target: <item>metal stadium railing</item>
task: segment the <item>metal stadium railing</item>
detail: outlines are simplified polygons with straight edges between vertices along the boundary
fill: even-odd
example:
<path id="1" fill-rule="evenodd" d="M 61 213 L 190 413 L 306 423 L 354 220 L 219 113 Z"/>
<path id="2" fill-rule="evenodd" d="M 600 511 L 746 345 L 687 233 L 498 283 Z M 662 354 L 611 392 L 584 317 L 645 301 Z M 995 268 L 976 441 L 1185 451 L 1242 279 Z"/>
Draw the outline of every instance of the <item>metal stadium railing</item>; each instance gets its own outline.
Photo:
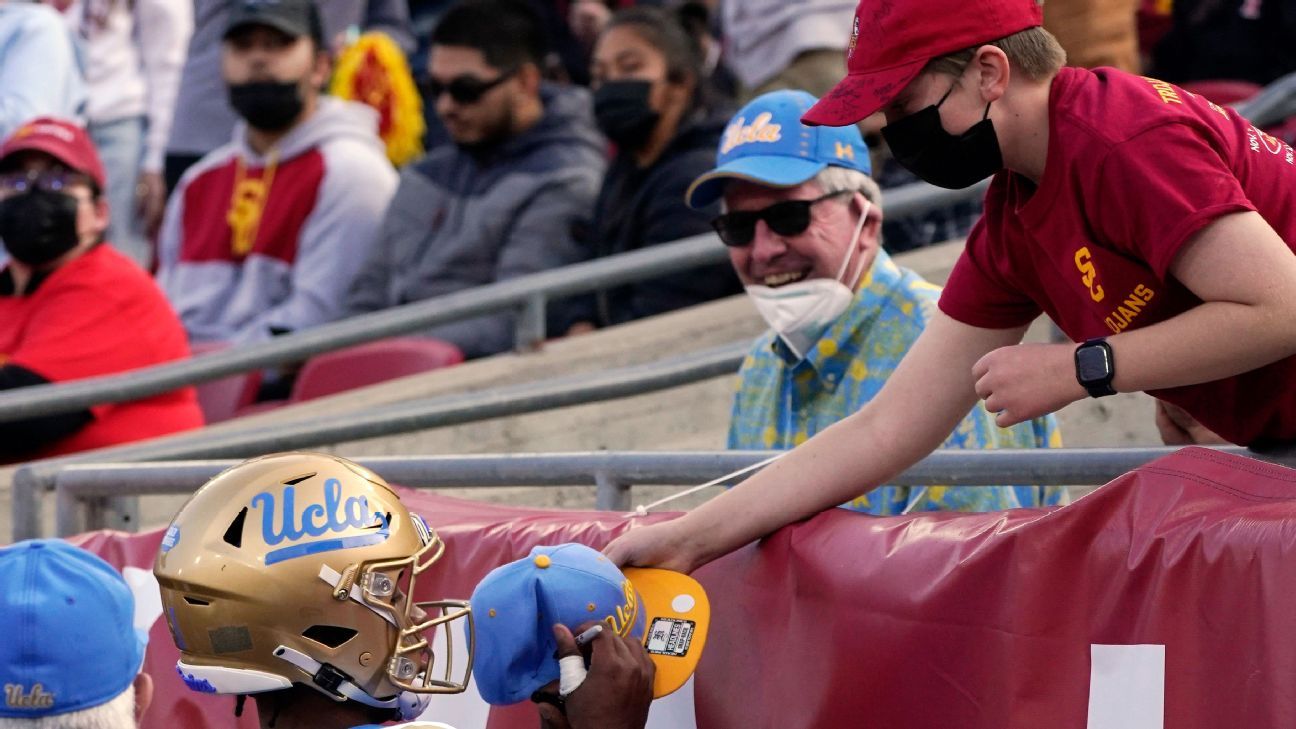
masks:
<path id="1" fill-rule="evenodd" d="M 12 525 L 14 540 L 36 537 L 43 522 L 43 496 L 52 490 L 55 476 L 71 464 L 203 458 L 244 458 L 276 451 L 307 448 L 415 431 L 644 394 L 735 373 L 751 344 L 744 341 L 651 363 L 573 375 L 487 390 L 415 400 L 348 414 L 345 419 L 322 421 L 314 415 L 299 421 L 228 432 L 197 433 L 161 442 L 130 445 L 103 452 L 79 454 L 25 464 L 15 471 L 12 482 Z M 118 512 L 129 514 L 135 509 L 133 498 L 113 506 Z"/>
<path id="2" fill-rule="evenodd" d="M 686 485 L 711 481 L 776 455 L 773 451 L 722 451 L 718 452 L 618 452 L 456 456 L 452 457 L 385 457 L 356 459 L 391 482 L 415 488 L 595 485 L 597 509 L 631 511 L 630 490 L 631 485 Z M 1175 452 L 1175 448 L 1126 448 L 1114 449 L 938 450 L 890 482 L 914 486 L 941 484 L 960 488 L 1009 483 L 1048 485 L 1100 485 L 1159 457 Z M 122 496 L 187 494 L 236 461 L 219 461 L 69 465 L 51 476 L 52 486 L 56 493 L 56 531 L 62 536 L 108 526 L 135 527 L 130 514 L 117 511 L 115 505 Z M 1229 452 L 1258 457 L 1242 448 L 1224 448 Z M 1288 457 L 1286 465 L 1296 465 L 1296 457 Z"/>

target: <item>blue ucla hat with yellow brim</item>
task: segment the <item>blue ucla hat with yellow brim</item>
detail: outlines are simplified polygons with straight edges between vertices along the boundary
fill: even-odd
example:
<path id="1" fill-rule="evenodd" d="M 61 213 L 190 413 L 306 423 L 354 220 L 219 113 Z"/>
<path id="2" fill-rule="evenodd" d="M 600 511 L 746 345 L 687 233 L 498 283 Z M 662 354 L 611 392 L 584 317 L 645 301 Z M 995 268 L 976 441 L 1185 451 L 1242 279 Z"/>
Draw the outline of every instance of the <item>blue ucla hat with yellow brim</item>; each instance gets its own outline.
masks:
<path id="1" fill-rule="evenodd" d="M 717 201 L 723 195 L 725 184 L 732 180 L 741 180 L 777 188 L 795 187 L 813 178 L 828 166 L 838 166 L 871 174 L 869 153 L 858 128 L 854 126 L 838 127 L 807 126 L 801 123 L 801 116 L 818 101 L 814 96 L 804 91 L 780 90 L 759 96 L 740 110 L 725 129 L 717 151 L 717 167 L 696 179 L 686 193 L 685 200 L 690 207 L 703 208 Z"/>
<path id="2" fill-rule="evenodd" d="M 580 625 L 593 621 L 603 623 L 605 632 L 639 638 L 655 665 L 654 698 L 668 695 L 683 686 L 691 676 L 702 653 L 709 625 L 710 607 L 702 587 L 689 576 L 667 570 L 628 568 L 623 572 L 599 552 L 581 544 L 534 547 L 527 557 L 492 570 L 478 585 L 470 600 L 475 623 L 474 680 L 483 700 L 493 705 L 506 705 L 529 699 L 533 692 L 560 678 L 552 625 L 562 623 L 575 633 Z"/>

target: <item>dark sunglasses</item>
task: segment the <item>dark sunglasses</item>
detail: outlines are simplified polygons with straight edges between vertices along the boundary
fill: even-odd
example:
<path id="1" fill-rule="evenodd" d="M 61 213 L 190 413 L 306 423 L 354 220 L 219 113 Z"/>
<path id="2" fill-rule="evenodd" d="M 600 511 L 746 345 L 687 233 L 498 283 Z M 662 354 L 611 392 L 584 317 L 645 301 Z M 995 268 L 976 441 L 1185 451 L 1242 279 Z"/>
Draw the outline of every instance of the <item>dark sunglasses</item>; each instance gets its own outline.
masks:
<path id="1" fill-rule="evenodd" d="M 759 220 L 764 220 L 773 232 L 782 236 L 792 236 L 801 234 L 808 228 L 811 221 L 811 209 L 813 205 L 828 199 L 852 193 L 849 189 L 825 194 L 817 199 L 785 201 L 773 204 L 760 210 L 731 212 L 718 216 L 712 220 L 711 224 L 724 244 L 731 247 L 744 247 L 751 244 L 755 236 L 756 225 Z"/>
<path id="2" fill-rule="evenodd" d="M 476 103 L 488 92 L 513 76 L 517 69 L 512 69 L 503 73 L 498 77 L 489 81 L 485 81 L 470 75 L 460 75 L 448 83 L 442 83 L 434 78 L 426 79 L 423 84 L 423 89 L 427 100 L 432 103 L 436 102 L 443 93 L 448 93 L 455 102 L 461 104 L 469 104 Z"/>

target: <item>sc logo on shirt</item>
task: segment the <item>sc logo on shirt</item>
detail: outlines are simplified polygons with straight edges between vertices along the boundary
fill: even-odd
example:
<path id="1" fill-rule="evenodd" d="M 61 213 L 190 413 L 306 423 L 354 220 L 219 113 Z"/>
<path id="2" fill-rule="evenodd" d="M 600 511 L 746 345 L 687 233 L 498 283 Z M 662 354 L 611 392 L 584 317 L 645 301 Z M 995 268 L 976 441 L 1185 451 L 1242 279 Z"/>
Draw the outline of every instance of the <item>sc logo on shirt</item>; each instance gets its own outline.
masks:
<path id="1" fill-rule="evenodd" d="M 1092 255 L 1087 247 L 1082 247 L 1076 252 L 1074 260 L 1077 268 L 1081 274 L 1081 281 L 1088 290 L 1093 301 L 1100 302 L 1106 297 L 1103 287 L 1096 283 L 1097 273 L 1092 260 Z"/>

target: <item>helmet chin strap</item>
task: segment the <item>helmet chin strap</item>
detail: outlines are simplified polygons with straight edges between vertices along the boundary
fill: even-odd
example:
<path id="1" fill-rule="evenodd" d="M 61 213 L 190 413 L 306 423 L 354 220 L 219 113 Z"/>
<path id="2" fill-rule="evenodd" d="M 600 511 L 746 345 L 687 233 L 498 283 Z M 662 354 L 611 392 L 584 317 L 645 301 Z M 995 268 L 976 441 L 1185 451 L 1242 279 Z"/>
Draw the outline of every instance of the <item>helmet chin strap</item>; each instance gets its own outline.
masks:
<path id="1" fill-rule="evenodd" d="M 333 698 L 342 697 L 377 708 L 388 708 L 399 711 L 401 720 L 417 719 L 427 707 L 433 695 L 416 694 L 411 691 L 402 691 L 389 699 L 375 699 L 361 687 L 357 686 L 342 672 L 287 646 L 278 646 L 275 655 L 310 675 L 314 686 Z M 351 585 L 349 597 L 392 625 L 399 625 L 388 611 L 381 610 L 364 601 L 360 585 Z M 325 563 L 320 569 L 320 578 L 335 590 L 343 575 Z"/>
<path id="2" fill-rule="evenodd" d="M 274 650 L 273 655 L 286 661 L 312 676 L 314 685 L 331 695 L 338 696 L 377 708 L 396 708 L 399 700 L 395 697 L 384 700 L 376 699 L 355 684 L 344 674 L 328 665 L 319 662 L 297 650 L 281 645 Z"/>
<path id="3" fill-rule="evenodd" d="M 314 686 L 334 698 L 342 697 L 371 707 L 398 710 L 402 720 L 417 718 L 426 708 L 430 695 L 425 697 L 409 692 L 403 692 L 388 699 L 380 699 L 374 698 L 354 683 L 344 674 L 330 666 L 319 662 L 297 650 L 281 645 L 276 648 L 273 654 L 298 668 L 311 676 Z"/>

